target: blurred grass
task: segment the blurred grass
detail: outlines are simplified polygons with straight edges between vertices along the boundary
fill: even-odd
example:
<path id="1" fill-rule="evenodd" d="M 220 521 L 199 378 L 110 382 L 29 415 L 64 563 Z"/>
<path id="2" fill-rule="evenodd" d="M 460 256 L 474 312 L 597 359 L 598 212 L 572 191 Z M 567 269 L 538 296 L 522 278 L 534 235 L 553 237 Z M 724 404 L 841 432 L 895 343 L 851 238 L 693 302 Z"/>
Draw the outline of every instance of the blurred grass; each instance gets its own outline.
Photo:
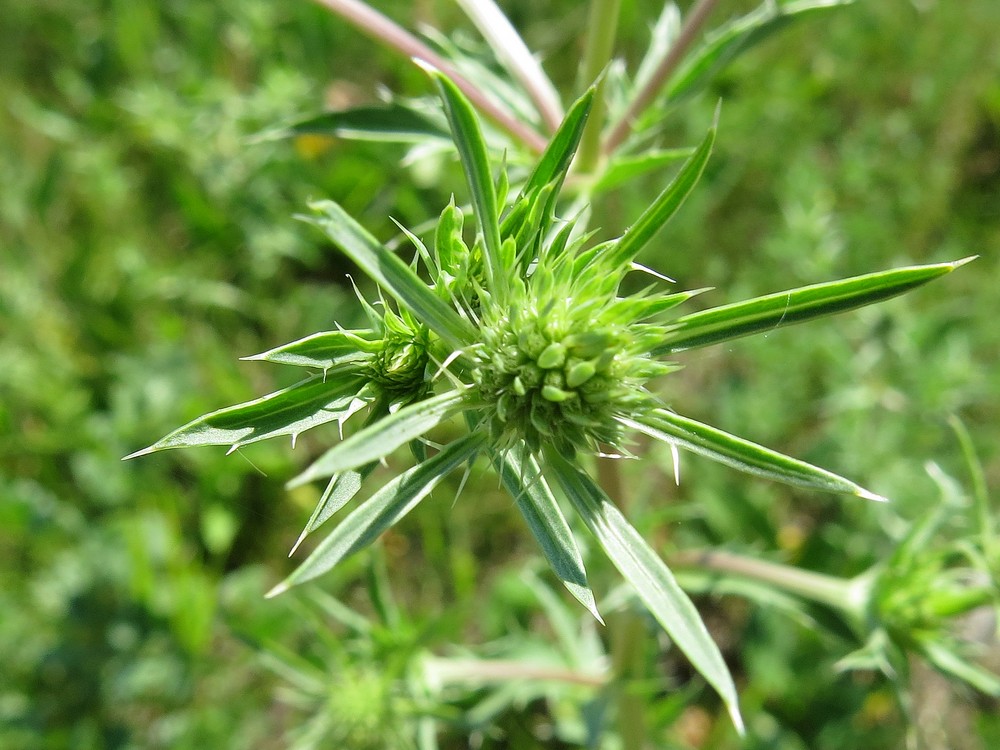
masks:
<path id="1" fill-rule="evenodd" d="M 343 261 L 292 217 L 310 197 L 331 196 L 385 237 L 389 214 L 411 226 L 440 208 L 457 184 L 451 171 L 418 189 L 392 149 L 318 141 L 249 143 L 250 135 L 335 100 L 372 100 L 376 83 L 415 95 L 427 89 L 421 75 L 309 3 L 236 2 L 160 4 L 116 1 L 93 6 L 52 0 L 34 4 L 6 3 L 0 17 L 0 335 L 0 711 L 0 747 L 278 747 L 304 715 L 276 698 L 283 683 L 260 665 L 262 643 L 308 644 L 295 603 L 259 601 L 310 509 L 310 491 L 288 495 L 281 484 L 324 437 L 246 450 L 247 461 L 210 450 L 169 454 L 123 464 L 118 459 L 200 413 L 280 387 L 286 374 L 236 359 L 350 319 L 355 308 Z M 687 356 L 667 396 L 686 412 L 842 473 L 894 499 L 889 509 L 759 483 L 685 456 L 682 486 L 673 488 L 667 458 L 630 478 L 629 513 L 662 549 L 716 544 L 766 552 L 830 573 L 855 574 L 886 554 L 909 520 L 940 499 L 924 464 L 934 460 L 962 484 L 967 474 L 946 417 L 957 413 L 969 428 L 992 488 L 1000 478 L 1000 294 L 1000 6 L 992 0 L 962 2 L 867 2 L 793 28 L 737 63 L 667 125 L 674 146 L 698 139 L 719 96 L 723 99 L 722 131 L 705 181 L 645 260 L 688 287 L 715 286 L 706 305 L 898 264 L 982 257 L 939 284 L 873 309 Z M 536 555 L 508 505 L 487 484 L 452 506 L 447 488 L 386 541 L 392 585 L 416 635 L 386 653 L 404 654 L 532 631 L 537 618 L 510 574 Z M 885 683 L 835 674 L 831 666 L 850 646 L 776 612 L 728 599 L 703 605 L 742 680 L 753 748 L 898 747 L 905 729 Z M 510 13 L 561 83 L 572 82 L 584 15 L 572 2 L 510 3 Z M 684 711 L 660 710 L 664 746 L 717 747 L 735 743 L 709 698 L 702 695 Z M 602 227 L 619 232 L 662 178 L 651 178 L 596 206 Z M 546 710 L 536 703 L 502 714 L 483 747 L 513 747 Z M 326 580 L 322 586 L 369 613 L 364 557 Z M 448 3 L 379 3 L 395 18 L 458 22 Z M 646 40 L 645 9 L 625 2 L 623 51 L 635 60 Z M 1000 734 L 995 717 L 972 710 L 983 748 Z M 669 661 L 674 684 L 685 665 Z M 362 666 L 384 668 L 370 653 Z"/>

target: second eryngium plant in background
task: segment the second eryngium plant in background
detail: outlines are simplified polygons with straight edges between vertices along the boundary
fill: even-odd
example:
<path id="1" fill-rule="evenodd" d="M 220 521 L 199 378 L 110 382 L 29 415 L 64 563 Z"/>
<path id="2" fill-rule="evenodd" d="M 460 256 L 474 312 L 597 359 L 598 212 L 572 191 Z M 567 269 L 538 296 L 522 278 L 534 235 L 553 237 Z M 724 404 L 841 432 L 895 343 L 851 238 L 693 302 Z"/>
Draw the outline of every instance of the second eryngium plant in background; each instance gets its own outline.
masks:
<path id="1" fill-rule="evenodd" d="M 578 145 L 594 98 L 593 89 L 576 102 L 514 199 L 507 201 L 507 176 L 491 165 L 478 120 L 470 104 L 450 80 L 432 70 L 468 182 L 477 227 L 472 243 L 465 242 L 463 212 L 452 203 L 444 209 L 429 246 L 407 231 L 417 256 L 409 265 L 381 244 L 332 201 L 315 203 L 311 218 L 396 304 L 364 305 L 371 327 L 320 333 L 253 357 L 316 371 L 300 383 L 260 399 L 204 415 L 135 455 L 176 447 L 217 444 L 238 446 L 280 435 L 290 435 L 366 412 L 367 424 L 323 454 L 291 484 L 323 479 L 328 485 L 302 536 L 308 535 L 352 499 L 380 459 L 409 443 L 417 463 L 359 503 L 271 595 L 318 576 L 370 543 L 418 504 L 447 474 L 481 456 L 497 471 L 558 577 L 586 608 L 600 619 L 577 544 L 551 487 L 557 487 L 658 622 L 723 698 L 736 725 L 741 726 L 735 687 L 723 660 L 694 607 L 661 559 L 631 526 L 585 468 L 591 455 L 629 452 L 629 435 L 638 432 L 740 469 L 799 486 L 882 499 L 845 478 L 676 414 L 649 384 L 674 369 L 664 355 L 880 301 L 950 272 L 964 261 L 904 268 L 796 289 L 676 317 L 673 310 L 698 292 L 662 291 L 662 277 L 638 293 L 622 294 L 621 281 L 630 272 L 652 273 L 633 260 L 677 210 L 699 178 L 713 148 L 714 126 L 664 191 L 620 238 L 597 244 L 571 220 L 560 219 L 555 212 L 560 188 Z M 426 432 L 457 414 L 463 417 L 468 433 L 432 453 L 422 439 Z"/>

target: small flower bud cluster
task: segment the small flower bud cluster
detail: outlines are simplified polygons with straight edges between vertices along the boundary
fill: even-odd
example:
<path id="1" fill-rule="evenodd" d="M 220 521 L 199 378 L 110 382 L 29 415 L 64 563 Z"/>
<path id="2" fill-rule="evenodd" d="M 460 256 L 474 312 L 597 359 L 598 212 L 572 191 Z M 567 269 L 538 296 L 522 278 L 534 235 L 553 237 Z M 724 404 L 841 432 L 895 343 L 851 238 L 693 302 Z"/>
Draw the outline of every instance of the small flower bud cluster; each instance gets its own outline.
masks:
<path id="1" fill-rule="evenodd" d="M 565 455 L 573 455 L 577 449 L 617 444 L 622 433 L 615 417 L 631 411 L 648 396 L 641 384 L 652 375 L 649 359 L 633 355 L 625 331 L 616 326 L 601 326 L 598 320 L 575 320 L 571 309 L 563 309 L 559 315 L 549 305 L 545 315 L 514 311 L 484 329 L 484 341 L 473 376 L 483 401 L 490 406 L 489 426 L 493 437 L 502 442 L 523 438 L 531 450 L 537 451 L 543 443 L 553 444 Z"/>

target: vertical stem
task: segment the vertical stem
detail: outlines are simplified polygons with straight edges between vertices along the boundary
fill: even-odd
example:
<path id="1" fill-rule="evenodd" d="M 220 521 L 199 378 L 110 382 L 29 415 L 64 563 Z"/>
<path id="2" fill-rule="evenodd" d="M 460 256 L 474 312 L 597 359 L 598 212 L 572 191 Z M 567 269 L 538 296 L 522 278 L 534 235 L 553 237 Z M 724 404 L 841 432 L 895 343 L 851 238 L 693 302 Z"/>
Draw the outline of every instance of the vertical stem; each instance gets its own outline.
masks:
<path id="1" fill-rule="evenodd" d="M 648 645 L 644 618 L 632 608 L 627 607 L 609 619 L 611 668 L 614 676 L 611 686 L 617 710 L 616 720 L 623 750 L 641 750 L 646 746 L 647 734 L 645 702 L 634 691 L 634 682 L 643 676 L 646 649 Z M 598 458 L 597 465 L 598 481 L 605 492 L 624 512 L 627 499 L 623 493 L 620 468 L 622 461 Z"/>
<path id="2" fill-rule="evenodd" d="M 612 670 L 615 677 L 613 685 L 616 691 L 617 719 L 621 743 L 623 750 L 642 750 L 646 743 L 647 728 L 645 720 L 646 704 L 635 693 L 633 681 L 641 675 L 643 663 L 643 647 L 646 643 L 646 634 L 643 620 L 633 609 L 627 609 L 617 614 L 610 623 L 613 630 L 611 648 Z"/>
<path id="3" fill-rule="evenodd" d="M 580 75 L 581 88 L 588 86 L 596 80 L 611 59 L 616 35 L 621 0 L 592 0 L 588 21 L 588 39 Z M 577 157 L 579 169 L 585 173 L 594 171 L 601 155 L 600 144 L 601 130 L 604 122 L 606 109 L 603 92 L 604 84 L 603 79 L 598 85 L 593 105 L 581 141 Z"/>
<path id="4" fill-rule="evenodd" d="M 604 154 L 608 155 L 614 152 L 628 136 L 631 132 L 633 123 L 652 102 L 676 70 L 717 4 L 719 0 L 699 0 L 686 17 L 676 40 L 651 77 L 648 83 L 635 97 L 622 117 L 613 127 L 603 147 Z"/>

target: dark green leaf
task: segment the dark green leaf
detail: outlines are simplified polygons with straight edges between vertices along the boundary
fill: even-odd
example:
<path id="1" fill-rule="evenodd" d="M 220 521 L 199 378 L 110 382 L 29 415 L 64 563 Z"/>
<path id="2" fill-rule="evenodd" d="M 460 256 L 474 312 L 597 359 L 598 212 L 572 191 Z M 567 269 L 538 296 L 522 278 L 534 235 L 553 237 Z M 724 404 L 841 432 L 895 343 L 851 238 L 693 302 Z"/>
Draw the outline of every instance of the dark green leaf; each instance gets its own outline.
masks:
<path id="1" fill-rule="evenodd" d="M 362 106 L 324 113 L 300 120 L 287 127 L 262 136 L 266 138 L 284 138 L 307 134 L 323 135 L 355 140 L 398 142 L 422 142 L 430 139 L 447 140 L 449 135 L 446 129 L 428 117 L 405 105 L 397 102 L 381 106 Z"/>

